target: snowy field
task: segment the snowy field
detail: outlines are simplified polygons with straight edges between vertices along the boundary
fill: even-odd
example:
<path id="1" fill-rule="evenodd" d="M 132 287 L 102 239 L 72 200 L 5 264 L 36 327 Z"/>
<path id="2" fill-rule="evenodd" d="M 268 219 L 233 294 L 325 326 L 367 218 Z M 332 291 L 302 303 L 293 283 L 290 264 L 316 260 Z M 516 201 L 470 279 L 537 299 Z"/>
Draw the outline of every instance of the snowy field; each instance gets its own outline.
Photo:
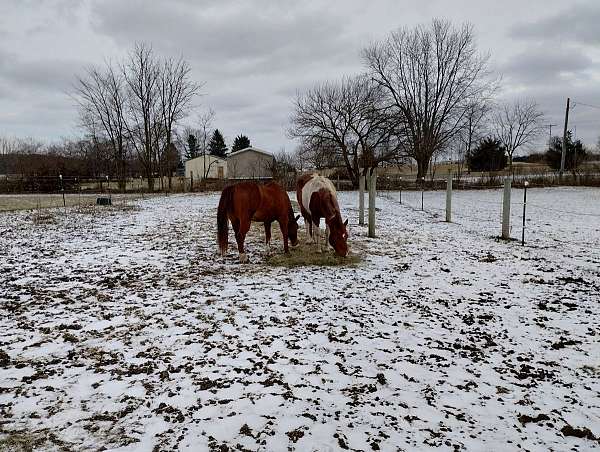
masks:
<path id="1" fill-rule="evenodd" d="M 570 189 L 529 190 L 530 216 L 527 227 L 528 246 L 499 241 L 501 191 L 455 192 L 455 224 L 443 224 L 443 192 L 426 193 L 426 212 L 420 212 L 420 193 L 402 193 L 412 207 L 398 204 L 397 193 L 382 193 L 378 200 L 378 239 L 367 239 L 365 228 L 357 226 L 356 193 L 340 193 L 341 214 L 350 218 L 351 248 L 363 258 L 357 266 L 285 268 L 265 265 L 261 231 L 253 228 L 247 241 L 251 264 L 240 266 L 233 248 L 225 259 L 215 255 L 216 194 L 161 197 L 108 209 L 55 209 L 40 223 L 31 212 L 2 213 L 0 224 L 0 450 L 117 450 L 121 451 L 206 450 L 324 451 L 331 450 L 453 450 L 498 451 L 595 450 L 600 442 L 600 217 L 600 190 Z M 520 237 L 520 192 L 513 189 L 513 237 Z M 574 216 L 549 209 L 590 214 Z M 273 243 L 281 253 L 281 241 L 274 235 Z"/>

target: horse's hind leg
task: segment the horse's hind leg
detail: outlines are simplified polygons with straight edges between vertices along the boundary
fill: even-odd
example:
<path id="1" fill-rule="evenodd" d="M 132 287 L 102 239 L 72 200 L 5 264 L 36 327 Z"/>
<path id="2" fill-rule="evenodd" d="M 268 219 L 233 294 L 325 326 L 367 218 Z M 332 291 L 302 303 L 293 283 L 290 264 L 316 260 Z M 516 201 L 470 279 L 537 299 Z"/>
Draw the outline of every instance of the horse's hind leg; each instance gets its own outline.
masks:
<path id="1" fill-rule="evenodd" d="M 245 237 L 250 227 L 250 220 L 238 220 L 236 225 L 234 225 L 234 229 L 236 233 L 236 238 L 240 260 L 241 263 L 245 263 L 248 262 L 248 258 L 244 250 L 244 245 Z"/>
<path id="2" fill-rule="evenodd" d="M 306 227 L 307 240 L 308 244 L 313 242 L 312 234 L 313 236 L 312 223 L 312 219 L 308 216 L 304 215 L 306 216 L 303 216 L 304 220 L 305 227 Z"/>
<path id="3" fill-rule="evenodd" d="M 321 253 L 322 252 L 321 245 L 321 240 L 320 227 L 319 223 L 313 223 L 315 224 L 311 224 L 312 234 L 315 240 L 316 248 L 317 248 L 317 252 Z M 318 218 L 317 221 L 319 221 Z"/>
<path id="4" fill-rule="evenodd" d="M 270 255 L 271 249 L 270 243 L 271 237 L 271 222 L 266 222 L 264 223 L 265 235 L 266 253 Z"/>

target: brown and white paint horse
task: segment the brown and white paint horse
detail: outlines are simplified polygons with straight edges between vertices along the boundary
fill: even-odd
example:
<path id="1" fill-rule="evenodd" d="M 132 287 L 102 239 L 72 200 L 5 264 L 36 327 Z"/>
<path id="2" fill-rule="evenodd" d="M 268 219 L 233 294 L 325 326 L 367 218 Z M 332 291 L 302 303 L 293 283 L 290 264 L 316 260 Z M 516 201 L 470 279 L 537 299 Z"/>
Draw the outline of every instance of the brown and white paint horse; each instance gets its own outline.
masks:
<path id="1" fill-rule="evenodd" d="M 249 262 L 244 249 L 244 241 L 252 221 L 264 223 L 267 250 L 270 248 L 271 228 L 271 222 L 278 221 L 282 233 L 285 253 L 289 253 L 288 239 L 294 247 L 298 242 L 297 236 L 298 226 L 297 221 L 300 216 L 295 217 L 288 194 L 279 184 L 272 182 L 264 185 L 253 182 L 243 182 L 226 187 L 223 191 L 220 198 L 217 215 L 218 244 L 221 255 L 225 255 L 228 247 L 228 226 L 230 220 L 235 233 L 241 263 Z"/>
<path id="2" fill-rule="evenodd" d="M 296 192 L 302 215 L 304 219 L 310 239 L 314 238 L 320 253 L 321 251 L 319 226 L 321 218 L 324 218 L 326 225 L 326 234 L 325 239 L 333 248 L 336 254 L 344 257 L 348 255 L 349 249 L 347 243 L 348 234 L 347 229 L 348 219 L 343 223 L 336 195 L 336 190 L 333 184 L 328 178 L 315 174 L 308 174 L 300 177 L 297 181 Z M 313 231 L 313 225 L 316 226 L 316 231 Z"/>

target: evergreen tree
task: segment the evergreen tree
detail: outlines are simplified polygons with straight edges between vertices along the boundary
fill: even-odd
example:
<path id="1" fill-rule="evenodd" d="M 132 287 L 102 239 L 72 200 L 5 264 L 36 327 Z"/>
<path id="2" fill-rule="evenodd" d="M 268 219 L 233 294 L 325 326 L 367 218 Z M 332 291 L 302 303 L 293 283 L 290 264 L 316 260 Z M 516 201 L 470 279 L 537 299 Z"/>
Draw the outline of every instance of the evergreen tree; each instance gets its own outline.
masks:
<path id="1" fill-rule="evenodd" d="M 227 152 L 227 147 L 224 141 L 223 135 L 221 133 L 217 128 L 215 130 L 208 145 L 208 149 L 210 154 L 218 157 L 225 157 Z"/>
<path id="2" fill-rule="evenodd" d="M 467 155 L 467 163 L 471 171 L 499 171 L 505 168 L 508 161 L 505 148 L 501 144 L 499 140 L 492 138 L 486 138 L 480 142 L 478 146 Z"/>
<path id="3" fill-rule="evenodd" d="M 235 152 L 249 147 L 251 146 L 250 141 L 248 137 L 244 135 L 238 135 L 235 139 L 233 144 L 232 147 L 231 152 Z"/>
<path id="4" fill-rule="evenodd" d="M 587 159 L 587 151 L 579 139 L 573 142 L 571 130 L 567 134 L 567 142 L 565 158 L 565 170 L 574 170 L 583 162 Z M 559 170 L 560 168 L 562 155 L 562 138 L 558 137 L 552 137 L 550 148 L 546 151 L 545 156 L 546 163 L 554 170 Z"/>
<path id="5" fill-rule="evenodd" d="M 185 154 L 185 158 L 189 160 L 198 157 L 199 152 L 197 139 L 195 135 L 191 134 L 189 134 L 187 141 L 188 146 L 187 147 Z"/>

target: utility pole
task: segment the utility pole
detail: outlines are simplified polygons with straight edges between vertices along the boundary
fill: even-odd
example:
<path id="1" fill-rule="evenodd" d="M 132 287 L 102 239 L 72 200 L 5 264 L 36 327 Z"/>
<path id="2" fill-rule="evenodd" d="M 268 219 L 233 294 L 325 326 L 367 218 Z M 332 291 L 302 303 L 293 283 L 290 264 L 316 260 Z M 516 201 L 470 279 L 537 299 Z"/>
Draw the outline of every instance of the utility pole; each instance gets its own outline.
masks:
<path id="1" fill-rule="evenodd" d="M 562 182 L 563 171 L 564 173 L 565 162 L 567 143 L 567 138 L 568 120 L 570 105 L 570 98 L 567 98 L 565 117 L 563 136 L 562 147 L 561 161 L 559 177 Z"/>
<path id="2" fill-rule="evenodd" d="M 551 145 L 552 137 L 552 127 L 557 126 L 557 124 L 552 124 L 552 123 L 550 124 L 545 124 L 546 127 L 549 127 L 549 140 L 548 144 L 549 146 Z"/>

